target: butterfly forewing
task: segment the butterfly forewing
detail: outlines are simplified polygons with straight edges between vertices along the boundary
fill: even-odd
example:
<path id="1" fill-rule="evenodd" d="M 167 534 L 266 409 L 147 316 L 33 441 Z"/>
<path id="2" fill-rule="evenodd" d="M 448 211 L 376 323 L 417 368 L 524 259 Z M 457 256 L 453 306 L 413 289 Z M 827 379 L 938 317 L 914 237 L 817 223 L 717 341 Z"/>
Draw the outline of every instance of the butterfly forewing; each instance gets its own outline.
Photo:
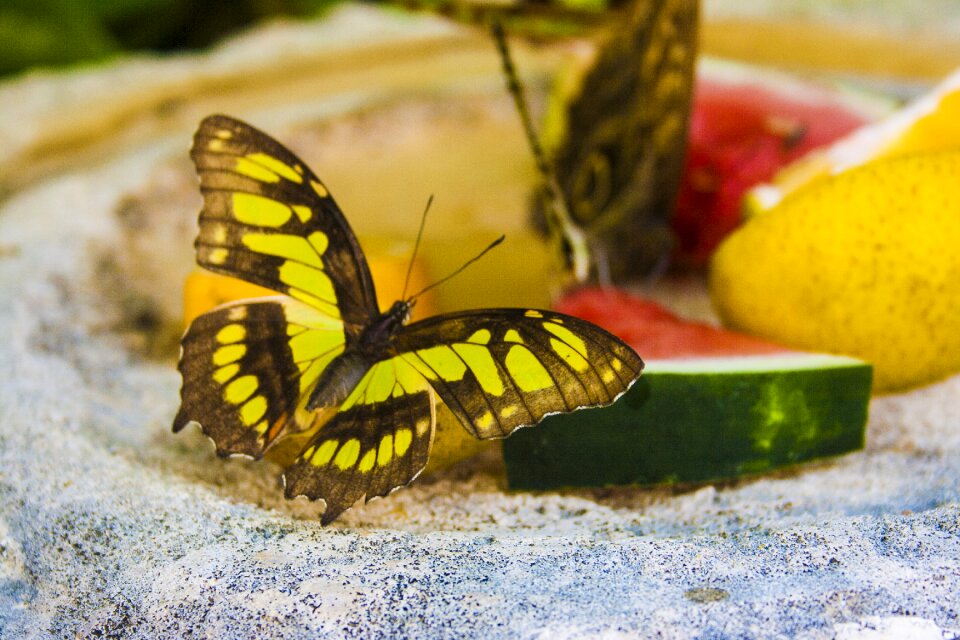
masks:
<path id="1" fill-rule="evenodd" d="M 378 312 L 373 284 L 362 251 L 343 215 L 323 184 L 298 157 L 270 137 L 251 126 L 227 116 L 217 115 L 206 118 L 196 133 L 191 154 L 198 172 L 204 201 L 196 247 L 198 263 L 209 270 L 233 276 L 282 292 L 342 319 L 348 342 L 353 340 Z"/>
<path id="2" fill-rule="evenodd" d="M 343 351 L 344 337 L 341 321 L 289 298 L 277 297 L 231 304 L 200 316 L 193 322 L 182 340 L 182 352 L 179 368 L 183 377 L 182 400 L 173 428 L 177 432 L 190 422 L 197 422 L 214 442 L 220 455 L 241 454 L 259 458 L 278 437 L 312 428 L 312 417 L 297 410 L 304 394 L 310 389 L 329 362 Z"/>
<path id="3" fill-rule="evenodd" d="M 515 309 L 486 309 L 433 317 L 403 328 L 394 341 L 400 358 L 423 376 L 471 434 L 480 439 L 505 437 L 520 427 L 535 424 L 548 414 L 610 404 L 633 384 L 642 371 L 643 362 L 631 348 L 599 327 L 576 318 L 546 311 Z"/>

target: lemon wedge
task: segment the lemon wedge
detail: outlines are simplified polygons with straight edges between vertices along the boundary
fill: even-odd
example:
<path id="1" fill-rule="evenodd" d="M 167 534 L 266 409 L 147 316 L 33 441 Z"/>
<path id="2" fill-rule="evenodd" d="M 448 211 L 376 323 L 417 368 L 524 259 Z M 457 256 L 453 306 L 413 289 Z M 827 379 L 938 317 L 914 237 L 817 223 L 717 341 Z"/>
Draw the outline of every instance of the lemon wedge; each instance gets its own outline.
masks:
<path id="1" fill-rule="evenodd" d="M 917 152 L 885 158 L 830 176 L 825 176 L 789 194 L 763 215 L 754 216 L 724 241 L 712 259 L 709 285 L 714 307 L 726 326 L 802 349 L 821 350 L 858 357 L 875 366 L 874 390 L 887 391 L 922 385 L 960 370 L 960 150 L 959 146 L 945 150 Z"/>

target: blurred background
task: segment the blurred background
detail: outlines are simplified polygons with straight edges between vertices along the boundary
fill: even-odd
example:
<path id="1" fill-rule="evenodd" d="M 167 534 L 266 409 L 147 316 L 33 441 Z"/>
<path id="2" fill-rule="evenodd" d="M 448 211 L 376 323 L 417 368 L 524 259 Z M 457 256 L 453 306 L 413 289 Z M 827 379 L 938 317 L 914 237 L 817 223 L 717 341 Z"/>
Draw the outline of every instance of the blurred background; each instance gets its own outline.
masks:
<path id="1" fill-rule="evenodd" d="M 626 3 L 621 0 L 523 0 L 469 3 L 440 0 L 350 3 L 329 0 L 3 0 L 0 13 L 0 202 L 24 202 L 43 193 L 44 182 L 71 181 L 82 194 L 54 200 L 59 211 L 94 227 L 97 219 L 117 233 L 89 253 L 93 284 L 121 306 L 122 324 L 166 337 L 147 349 L 172 358 L 193 298 L 181 290 L 195 269 L 193 251 L 199 196 L 187 151 L 196 124 L 209 113 L 228 113 L 259 126 L 287 144 L 324 178 L 384 278 L 403 272 L 425 201 L 437 195 L 421 254 L 425 281 L 448 274 L 502 233 L 509 237 L 494 259 L 479 264 L 436 292 L 436 310 L 492 306 L 548 306 L 561 288 L 555 275 L 556 254 L 531 227 L 530 206 L 538 178 L 489 34 L 483 27 L 493 14 L 503 17 L 536 124 L 549 151 L 561 147 L 570 127 L 550 126 L 550 116 L 576 100 L 564 94 L 565 78 L 581 76 Z M 853 2 L 849 0 L 702 0 L 699 33 L 692 35 L 698 60 L 689 134 L 666 152 L 687 157 L 671 227 L 676 246 L 671 265 L 682 277 L 697 276 L 690 288 L 677 287 L 677 279 L 647 282 L 648 268 L 638 263 L 634 273 L 649 295 L 689 318 L 716 320 L 705 291 L 704 274 L 715 246 L 742 222 L 747 205 L 754 212 L 774 206 L 772 199 L 839 165 L 833 156 L 777 182 L 779 171 L 813 149 L 829 145 L 896 112 L 908 100 L 929 92 L 960 66 L 960 1 L 942 0 Z M 911 150 L 956 143 L 960 91 L 953 80 L 940 92 L 931 127 L 918 112 L 897 117 L 894 127 L 881 128 L 853 145 L 861 162 L 885 155 L 892 140 Z M 384 301 L 401 294 L 378 284 Z M 586 122 L 599 109 L 586 98 Z"/>
<path id="2" fill-rule="evenodd" d="M 852 2 L 844 0 L 708 0 L 702 4 L 706 22 L 703 37 L 704 51 L 721 55 L 768 59 L 774 62 L 843 65 L 888 75 L 933 77 L 960 60 L 960 43 L 954 36 L 960 28 L 960 4 L 952 0 L 924 0 L 907 3 L 890 0 Z M 65 65 L 109 59 L 125 52 L 169 52 L 201 49 L 258 22 L 282 17 L 305 18 L 318 16 L 340 2 L 337 0 L 7 0 L 0 5 L 0 36 L 5 45 L 0 50 L 0 75 L 14 74 L 33 67 Z M 568 12 L 574 25 L 589 22 L 589 14 L 622 4 L 619 0 L 531 0 L 485 4 L 518 13 Z M 468 18 L 481 3 L 455 3 L 442 0 L 405 0 L 403 6 L 438 9 Z M 552 29 L 571 31 L 569 19 L 560 28 L 554 19 Z M 551 29 L 551 22 L 540 20 L 536 29 Z M 759 29 L 769 37 L 752 37 Z M 809 46 L 833 42 L 834 46 Z"/>

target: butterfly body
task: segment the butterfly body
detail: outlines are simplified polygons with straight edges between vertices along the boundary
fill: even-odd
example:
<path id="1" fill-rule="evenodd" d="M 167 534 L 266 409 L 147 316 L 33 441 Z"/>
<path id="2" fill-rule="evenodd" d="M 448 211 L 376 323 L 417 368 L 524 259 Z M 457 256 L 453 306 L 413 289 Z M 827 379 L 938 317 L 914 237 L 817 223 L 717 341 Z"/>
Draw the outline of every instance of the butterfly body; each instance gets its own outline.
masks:
<path id="1" fill-rule="evenodd" d="M 533 425 L 549 414 L 609 404 L 625 392 L 641 373 L 643 362 L 630 347 L 593 324 L 554 312 L 528 309 L 483 309 L 433 316 L 407 325 L 413 300 L 400 300 L 381 313 L 366 260 L 345 218 L 321 181 L 291 152 L 264 133 L 234 118 L 220 115 L 205 118 L 195 137 L 192 155 L 199 174 L 204 201 L 196 247 L 198 263 L 205 268 L 271 288 L 281 295 L 226 304 L 196 318 L 184 335 L 179 366 L 182 375 L 181 406 L 174 420 L 174 432 L 197 422 L 222 456 L 241 454 L 255 458 L 283 450 L 285 495 L 323 499 L 327 505 L 320 522 L 327 524 L 361 498 L 383 496 L 414 479 L 426 463 L 433 437 L 438 396 L 471 434 L 480 439 L 505 437 L 518 428 Z"/>
<path id="2" fill-rule="evenodd" d="M 393 356 L 398 352 L 389 344 L 399 329 L 409 321 L 412 303 L 400 300 L 394 303 L 389 310 L 376 317 L 361 333 L 355 344 L 350 345 L 324 369 L 306 405 L 306 410 L 315 410 L 321 407 L 335 407 L 341 405 L 371 367 L 385 356 Z"/>

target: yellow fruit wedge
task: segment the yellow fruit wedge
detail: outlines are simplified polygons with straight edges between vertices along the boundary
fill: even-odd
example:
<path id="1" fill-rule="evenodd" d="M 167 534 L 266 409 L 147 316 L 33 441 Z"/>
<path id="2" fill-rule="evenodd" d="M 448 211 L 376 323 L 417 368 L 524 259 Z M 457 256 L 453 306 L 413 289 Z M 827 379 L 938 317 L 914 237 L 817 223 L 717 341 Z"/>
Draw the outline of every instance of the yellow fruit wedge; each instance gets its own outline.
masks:
<path id="1" fill-rule="evenodd" d="M 709 285 L 714 307 L 726 326 L 801 349 L 819 350 L 858 357 L 875 365 L 874 390 L 885 391 L 916 386 L 960 371 L 960 147 L 943 151 L 923 152 L 880 160 L 820 180 L 792 193 L 764 215 L 753 217 L 722 244 L 712 259 Z"/>
<path id="2" fill-rule="evenodd" d="M 864 127 L 823 149 L 815 151 L 781 170 L 770 183 L 756 186 L 747 193 L 744 200 L 744 212 L 748 216 L 770 210 L 789 194 L 811 183 L 878 159 L 960 146 L 960 70 L 948 77 L 931 91 L 881 121 Z"/>

